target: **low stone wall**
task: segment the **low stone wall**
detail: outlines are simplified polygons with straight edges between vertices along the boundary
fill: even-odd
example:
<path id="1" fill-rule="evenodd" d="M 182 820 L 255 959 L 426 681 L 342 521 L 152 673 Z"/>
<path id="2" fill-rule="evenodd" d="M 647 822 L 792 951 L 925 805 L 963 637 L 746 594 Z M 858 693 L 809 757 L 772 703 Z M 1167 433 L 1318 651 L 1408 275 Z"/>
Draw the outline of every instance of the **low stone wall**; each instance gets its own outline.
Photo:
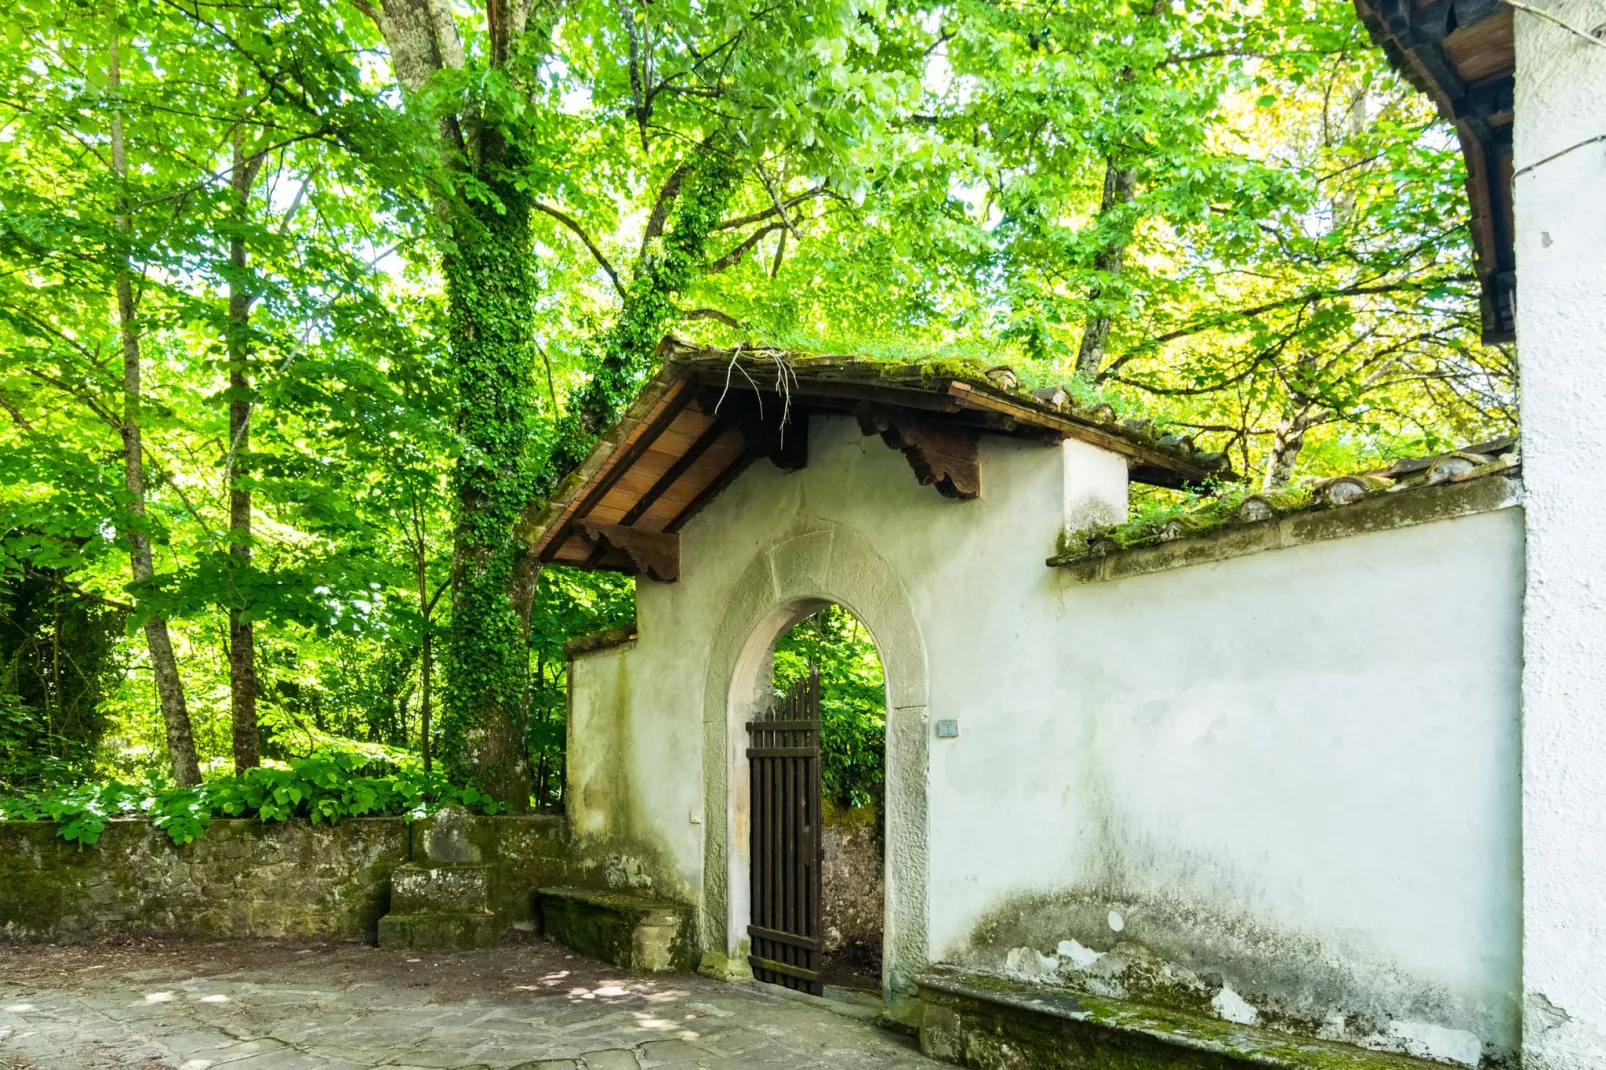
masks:
<path id="1" fill-rule="evenodd" d="M 74 941 L 121 935 L 183 936 L 210 939 L 316 936 L 375 939 L 377 920 L 388 911 L 391 872 L 409 860 L 427 822 L 409 824 L 401 818 L 350 818 L 335 825 L 231 819 L 213 820 L 201 839 L 179 847 L 143 819 L 110 821 L 97 844 L 81 848 L 60 838 L 53 823 L 0 822 L 0 941 Z M 497 915 L 522 928 L 534 922 L 534 888 L 568 881 L 572 874 L 563 817 L 533 815 L 476 819 L 493 845 L 499 868 Z"/>
<path id="2" fill-rule="evenodd" d="M 181 935 L 205 938 L 316 936 L 371 937 L 378 919 L 388 908 L 390 872 L 409 856 L 409 828 L 401 818 L 357 818 L 331 825 L 303 822 L 269 823 L 240 819 L 214 820 L 200 839 L 179 847 L 143 819 L 109 821 L 98 843 L 82 848 L 59 838 L 55 824 L 0 822 L 0 938 L 15 940 L 76 940 L 118 935 Z"/>
<path id="3" fill-rule="evenodd" d="M 587 883 L 587 870 L 571 853 L 566 819 L 559 814 L 479 819 L 491 827 L 495 834 L 494 850 L 499 872 L 496 910 L 514 926 L 523 929 L 535 929 L 539 914 L 535 899 L 535 889 L 561 885 Z M 415 826 L 415 844 L 421 844 L 419 827 Z"/>

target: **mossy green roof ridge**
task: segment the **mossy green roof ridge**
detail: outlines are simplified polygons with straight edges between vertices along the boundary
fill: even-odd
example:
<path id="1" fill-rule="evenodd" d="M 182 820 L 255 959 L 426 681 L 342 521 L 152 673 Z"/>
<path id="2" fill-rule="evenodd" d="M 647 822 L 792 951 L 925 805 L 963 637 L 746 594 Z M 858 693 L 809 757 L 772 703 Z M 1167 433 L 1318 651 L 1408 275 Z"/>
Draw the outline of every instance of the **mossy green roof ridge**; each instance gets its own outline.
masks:
<path id="1" fill-rule="evenodd" d="M 737 385 L 786 391 L 805 382 L 838 382 L 943 392 L 947 383 L 958 383 L 985 396 L 1008 398 L 1012 404 L 1043 414 L 1049 426 L 1055 421 L 1076 425 L 1178 461 L 1195 472 L 1212 472 L 1211 478 L 1233 479 L 1227 454 L 1202 451 L 1186 434 L 1163 434 L 1149 418 L 1122 419 L 1094 387 L 1077 380 L 1032 389 L 1017 369 L 971 356 L 938 351 L 925 358 L 915 352 L 892 359 L 848 354 L 824 354 L 758 345 L 741 345 L 728 350 L 695 345 L 670 335 L 661 345 L 660 354 L 667 364 L 689 369 L 724 369 L 726 379 Z"/>
<path id="2" fill-rule="evenodd" d="M 1255 493 L 1243 485 L 1223 487 L 1210 497 L 1171 505 L 1116 526 L 1098 526 L 1062 534 L 1056 552 L 1047 563 L 1052 566 L 1068 565 L 1128 550 L 1144 548 L 1183 539 L 1208 536 L 1225 529 L 1263 523 L 1298 514 L 1349 507 L 1357 503 L 1427 487 L 1463 483 L 1491 476 L 1516 476 L 1521 468 L 1514 438 L 1503 445 L 1504 452 L 1494 456 L 1458 451 L 1430 458 L 1401 461 L 1386 469 L 1322 479 L 1309 479 L 1277 490 Z M 1436 466 L 1436 462 L 1454 462 L 1455 470 Z"/>

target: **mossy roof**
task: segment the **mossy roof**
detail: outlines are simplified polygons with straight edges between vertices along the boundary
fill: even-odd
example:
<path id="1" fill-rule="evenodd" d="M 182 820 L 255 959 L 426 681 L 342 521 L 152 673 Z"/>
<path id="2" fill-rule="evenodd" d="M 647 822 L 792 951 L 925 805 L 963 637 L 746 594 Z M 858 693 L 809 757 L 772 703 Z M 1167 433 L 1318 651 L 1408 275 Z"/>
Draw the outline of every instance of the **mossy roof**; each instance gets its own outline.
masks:
<path id="1" fill-rule="evenodd" d="M 864 406 L 915 413 L 929 425 L 962 428 L 969 434 L 1002 435 L 1054 442 L 1073 437 L 1126 457 L 1132 479 L 1178 489 L 1233 478 L 1225 455 L 1200 452 L 1187 436 L 1159 436 L 1145 420 L 1119 420 L 1109 404 L 1083 405 L 1064 386 L 1029 391 L 1012 369 L 962 357 L 900 362 L 748 346 L 724 349 L 695 346 L 669 336 L 660 347 L 662 366 L 621 420 L 603 436 L 585 462 L 563 484 L 526 536 L 543 560 L 630 571 L 618 544 L 608 548 L 598 544 L 625 528 L 651 536 L 673 534 L 770 446 L 761 449 L 754 436 L 784 443 L 787 425 L 810 413 L 858 414 Z"/>

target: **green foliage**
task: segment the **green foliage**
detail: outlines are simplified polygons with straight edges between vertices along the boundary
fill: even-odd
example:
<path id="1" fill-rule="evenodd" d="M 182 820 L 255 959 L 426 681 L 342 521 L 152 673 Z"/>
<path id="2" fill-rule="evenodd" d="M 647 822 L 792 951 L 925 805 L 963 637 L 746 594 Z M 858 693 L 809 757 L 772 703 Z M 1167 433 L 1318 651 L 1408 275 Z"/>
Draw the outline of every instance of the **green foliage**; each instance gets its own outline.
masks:
<path id="1" fill-rule="evenodd" d="M 561 566 L 549 566 L 540 575 L 531 617 L 531 675 L 528 750 L 532 767 L 532 798 L 536 806 L 552 806 L 562 804 L 564 751 L 566 746 L 567 660 L 563 645 L 568 639 L 595 634 L 632 624 L 635 618 L 635 593 L 633 580 L 611 573 L 588 573 Z"/>
<path id="2" fill-rule="evenodd" d="M 822 794 L 846 806 L 880 805 L 884 784 L 886 693 L 882 666 L 872 638 L 856 617 L 839 605 L 830 604 L 796 624 L 775 643 L 773 676 L 775 696 L 779 699 L 795 681 L 807 675 L 810 665 L 819 667 L 821 695 Z"/>
<path id="3" fill-rule="evenodd" d="M 227 614 L 254 622 L 265 753 L 299 759 L 344 738 L 381 753 L 417 752 L 421 741 L 426 645 L 446 641 L 430 690 L 442 764 L 516 803 L 557 801 L 562 781 L 563 640 L 628 621 L 631 585 L 617 577 L 528 568 L 525 522 L 652 373 L 663 333 L 975 368 L 1008 362 L 1031 385 L 1070 381 L 1089 321 L 1108 319 L 1108 352 L 1077 398 L 1149 415 L 1279 482 L 1506 432 L 1516 415 L 1514 354 L 1480 343 L 1460 157 L 1431 105 L 1390 71 L 1347 5 L 1309 0 L 890 5 L 881 0 L 537 5 L 517 39 L 460 5 L 451 42 L 389 40 L 361 8 L 296 0 L 87 5 L 70 0 L 21 0 L 1 15 L 0 276 L 0 571 L 83 591 L 66 601 L 29 593 L 0 692 L 0 777 L 29 785 L 96 772 L 130 781 L 163 763 L 164 740 L 139 625 L 158 613 L 170 622 L 203 765 L 228 761 Z M 847 801 L 878 791 L 880 685 L 861 660 L 827 667 L 827 733 L 851 759 L 826 774 Z M 120 349 L 111 281 L 125 265 L 135 278 L 149 516 L 137 520 L 122 485 Z M 230 354 L 242 344 L 253 415 L 248 450 L 229 446 Z M 229 490 L 253 493 L 253 560 L 230 555 Z M 130 535 L 151 537 L 156 578 L 130 584 Z M 128 172 L 116 174 L 105 151 L 113 115 L 124 125 Z M 256 168 L 242 205 L 231 182 L 236 143 Z M 1131 203 L 1103 204 L 1111 168 L 1132 175 Z M 226 314 L 236 291 L 252 295 L 247 338 Z M 59 679 L 41 652 L 74 650 Z M 112 37 L 121 41 L 120 82 L 108 78 Z"/>
<path id="4" fill-rule="evenodd" d="M 122 668 L 117 650 L 125 614 L 76 595 L 65 582 L 64 570 L 26 566 L 0 576 L 0 788 L 47 781 L 68 781 L 88 775 L 105 727 L 104 698 Z"/>
<path id="5" fill-rule="evenodd" d="M 172 786 L 155 773 L 139 782 L 97 781 L 71 786 L 57 786 L 37 794 L 0 799 L 0 820 L 56 822 L 61 838 L 83 845 L 96 844 L 108 820 L 118 817 L 146 816 L 178 845 L 200 838 L 213 817 L 248 817 L 271 823 L 299 818 L 332 824 L 346 817 L 387 815 L 418 819 L 452 803 L 488 815 L 507 809 L 472 783 L 459 786 L 442 777 L 410 768 L 380 772 L 347 754 L 331 753 L 274 767 L 253 768 L 243 776 L 221 777 L 192 788 Z"/>
<path id="6" fill-rule="evenodd" d="M 19 790 L 42 784 L 72 784 L 86 776 L 93 764 L 93 751 L 81 740 L 59 734 L 37 710 L 0 694 L 0 791 Z"/>
<path id="7" fill-rule="evenodd" d="M 592 375 L 571 404 L 567 417 L 559 424 L 557 441 L 545 470 L 553 483 L 582 462 L 599 434 L 608 428 L 636 395 L 655 366 L 657 348 L 666 330 L 677 319 L 676 297 L 689 286 L 706 265 L 708 245 L 725 214 L 740 175 L 734 161 L 718 146 L 699 146 L 673 220 L 660 242 L 643 250 L 640 263 L 623 295 L 617 323 L 600 337 L 591 361 Z"/>

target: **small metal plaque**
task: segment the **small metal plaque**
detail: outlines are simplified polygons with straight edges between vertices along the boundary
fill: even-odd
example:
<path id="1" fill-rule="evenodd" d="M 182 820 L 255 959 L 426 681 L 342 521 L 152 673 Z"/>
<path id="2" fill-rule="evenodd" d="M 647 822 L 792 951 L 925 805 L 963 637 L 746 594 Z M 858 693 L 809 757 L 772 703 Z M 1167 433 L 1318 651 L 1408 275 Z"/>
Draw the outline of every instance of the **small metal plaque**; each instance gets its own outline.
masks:
<path id="1" fill-rule="evenodd" d="M 959 722 L 955 719 L 941 719 L 936 722 L 936 737 L 941 738 L 957 738 L 959 734 Z"/>

